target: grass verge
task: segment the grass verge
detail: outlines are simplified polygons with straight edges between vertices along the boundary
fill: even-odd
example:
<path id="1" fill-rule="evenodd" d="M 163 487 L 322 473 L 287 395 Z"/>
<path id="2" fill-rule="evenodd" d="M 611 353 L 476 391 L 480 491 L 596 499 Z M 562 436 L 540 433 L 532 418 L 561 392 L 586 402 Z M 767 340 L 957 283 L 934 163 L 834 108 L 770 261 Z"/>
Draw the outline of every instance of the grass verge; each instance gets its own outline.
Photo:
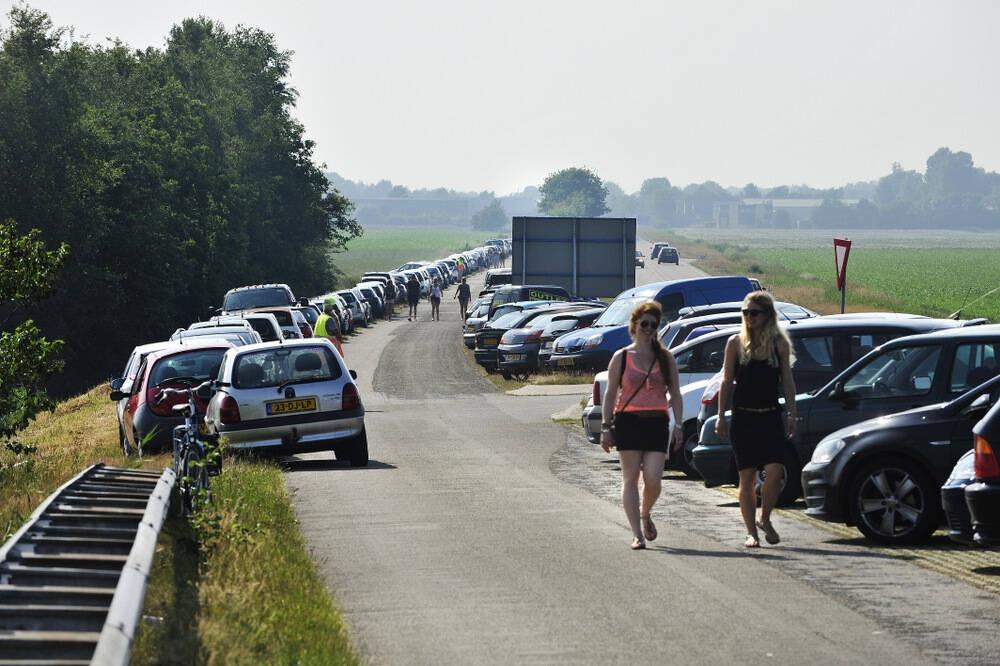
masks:
<path id="1" fill-rule="evenodd" d="M 562 372 L 540 373 L 529 375 L 528 380 L 524 381 L 516 379 L 506 379 L 499 373 L 489 373 L 483 367 L 476 364 L 474 352 L 462 343 L 461 348 L 478 373 L 493 384 L 498 390 L 505 392 L 519 389 L 529 385 L 566 385 L 593 384 L 593 373 L 574 373 Z"/>
<path id="2" fill-rule="evenodd" d="M 158 619 L 144 625 L 133 663 L 163 663 L 164 655 L 177 655 L 176 663 L 269 664 L 360 664 L 350 646 L 341 617 L 315 567 L 301 535 L 278 466 L 270 462 L 228 460 L 223 474 L 213 480 L 213 502 L 187 525 L 179 521 L 171 521 L 157 556 L 158 562 L 145 612 Z M 196 592 L 196 605 L 189 601 Z"/>

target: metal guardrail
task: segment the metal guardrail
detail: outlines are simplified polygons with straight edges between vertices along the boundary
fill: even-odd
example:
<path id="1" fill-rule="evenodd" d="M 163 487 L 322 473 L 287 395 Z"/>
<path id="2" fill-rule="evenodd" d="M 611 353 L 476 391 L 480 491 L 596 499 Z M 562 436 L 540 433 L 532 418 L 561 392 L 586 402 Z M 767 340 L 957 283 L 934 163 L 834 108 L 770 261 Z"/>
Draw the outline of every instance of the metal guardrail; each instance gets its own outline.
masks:
<path id="1" fill-rule="evenodd" d="M 161 474 L 152 471 L 108 467 L 100 464 L 91 466 L 59 488 L 40 505 L 25 524 L 0 549 L 0 664 L 127 664 L 141 611 L 158 535 L 166 516 L 176 475 L 169 468 Z"/>

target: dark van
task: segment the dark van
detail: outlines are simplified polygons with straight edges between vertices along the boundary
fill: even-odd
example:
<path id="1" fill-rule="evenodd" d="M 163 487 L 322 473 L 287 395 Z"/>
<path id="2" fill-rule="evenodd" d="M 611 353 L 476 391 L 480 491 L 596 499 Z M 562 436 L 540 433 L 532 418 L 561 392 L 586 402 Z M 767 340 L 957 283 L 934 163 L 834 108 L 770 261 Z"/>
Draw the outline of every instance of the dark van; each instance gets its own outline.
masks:
<path id="1" fill-rule="evenodd" d="M 488 315 L 488 320 L 492 318 L 497 308 L 505 304 L 524 301 L 570 301 L 570 295 L 565 288 L 555 285 L 505 285 L 495 291 Z"/>
<path id="2" fill-rule="evenodd" d="M 608 308 L 590 327 L 573 331 L 557 339 L 549 363 L 550 367 L 556 368 L 604 370 L 614 352 L 629 344 L 630 339 L 627 325 L 632 311 L 637 304 L 645 300 L 654 299 L 662 306 L 662 317 L 660 327 L 678 318 L 681 308 L 730 301 L 742 301 L 745 295 L 755 290 L 756 286 L 749 278 L 737 276 L 723 276 L 675 280 L 647 284 L 622 292 Z"/>

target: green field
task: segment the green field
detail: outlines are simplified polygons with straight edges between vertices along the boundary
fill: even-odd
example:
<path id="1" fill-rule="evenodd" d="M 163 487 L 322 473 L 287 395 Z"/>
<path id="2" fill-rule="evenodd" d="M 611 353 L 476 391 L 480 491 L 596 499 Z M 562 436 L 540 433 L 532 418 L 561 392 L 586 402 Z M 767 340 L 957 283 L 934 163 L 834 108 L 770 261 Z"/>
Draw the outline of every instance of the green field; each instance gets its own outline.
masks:
<path id="1" fill-rule="evenodd" d="M 346 252 L 332 253 L 331 258 L 338 270 L 345 275 L 345 282 L 352 284 L 366 271 L 383 271 L 392 270 L 409 261 L 438 259 L 453 253 L 479 246 L 487 239 L 497 237 L 496 233 L 468 230 L 446 230 L 436 229 L 424 230 L 366 229 L 364 235 L 350 242 Z"/>
<path id="2" fill-rule="evenodd" d="M 911 230 L 854 230 L 848 235 L 853 241 L 848 268 L 847 310 L 852 311 L 886 310 L 945 317 L 962 308 L 962 317 L 983 317 L 1000 322 L 1000 289 L 988 295 L 990 291 L 1000 286 L 1000 233 L 954 232 Z M 744 274 L 757 277 L 780 298 L 805 305 L 824 313 L 839 311 L 839 293 L 836 289 L 832 238 L 838 234 L 828 230 L 781 230 L 681 229 L 676 232 L 644 232 L 644 236 L 654 240 L 660 237 L 676 242 L 687 257 L 709 272 L 716 274 Z"/>

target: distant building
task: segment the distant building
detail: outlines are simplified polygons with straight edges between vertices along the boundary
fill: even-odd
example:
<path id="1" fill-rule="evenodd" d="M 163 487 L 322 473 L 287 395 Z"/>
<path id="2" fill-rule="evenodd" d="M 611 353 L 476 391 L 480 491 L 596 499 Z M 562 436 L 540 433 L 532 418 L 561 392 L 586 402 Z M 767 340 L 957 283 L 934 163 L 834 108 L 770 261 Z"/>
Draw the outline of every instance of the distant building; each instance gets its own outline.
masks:
<path id="1" fill-rule="evenodd" d="M 745 198 L 737 201 L 720 202 L 713 205 L 713 220 L 717 228 L 749 228 L 788 227 L 797 228 L 810 221 L 816 210 L 822 206 L 824 199 L 781 199 Z M 839 202 L 848 206 L 856 206 L 860 199 L 840 199 Z"/>

